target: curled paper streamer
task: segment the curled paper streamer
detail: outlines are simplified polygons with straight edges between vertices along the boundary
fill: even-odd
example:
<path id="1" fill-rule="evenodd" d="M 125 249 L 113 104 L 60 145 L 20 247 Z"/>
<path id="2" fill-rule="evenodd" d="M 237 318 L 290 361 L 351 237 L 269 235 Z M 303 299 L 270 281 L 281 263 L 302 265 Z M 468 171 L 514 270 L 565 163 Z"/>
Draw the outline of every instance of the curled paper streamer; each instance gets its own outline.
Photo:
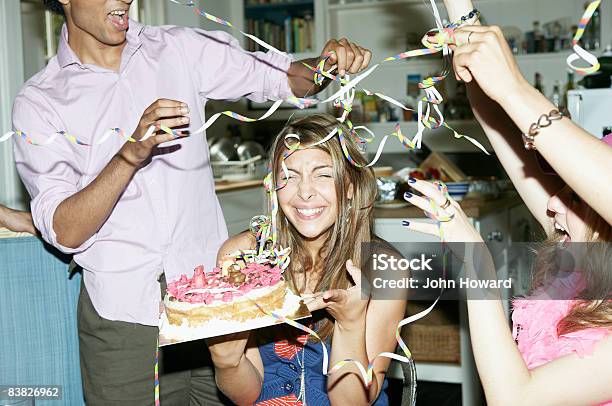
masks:
<path id="1" fill-rule="evenodd" d="M 444 79 L 450 71 L 450 49 L 447 45 L 454 42 L 454 29 L 460 26 L 444 27 L 434 0 L 430 0 L 437 28 L 431 31 L 423 37 L 422 42 L 425 47 L 424 49 L 409 51 L 384 59 L 381 63 L 389 62 L 417 56 L 429 55 L 442 52 L 444 59 L 444 71 L 437 76 L 427 78 L 419 85 L 425 92 L 425 97 L 419 101 L 419 126 L 414 140 L 420 149 L 424 128 L 437 128 L 444 125 L 444 120 L 438 106 L 443 100 L 439 92 L 435 89 L 435 85 Z M 325 63 L 330 56 L 329 54 L 318 63 L 316 68 L 308 66 L 314 71 L 314 83 L 321 85 L 325 76 L 341 83 L 341 89 L 325 100 L 305 99 L 285 100 L 299 107 L 303 107 L 333 101 L 335 106 L 343 109 L 342 116 L 339 121 L 345 122 L 351 110 L 354 97 L 355 86 L 378 68 L 380 63 L 373 66 L 352 80 L 336 77 L 329 73 L 338 67 L 332 67 L 328 72 L 324 72 Z M 254 41 L 266 49 L 284 55 L 285 53 L 251 35 L 236 28 L 229 22 L 198 9 L 192 0 L 182 2 L 178 0 L 169 0 L 174 3 L 186 6 L 193 7 L 196 13 L 212 21 L 235 29 L 248 38 Z M 364 89 L 366 93 L 373 94 L 382 99 L 406 110 L 410 110 L 398 101 L 382 94 Z M 434 109 L 439 119 L 435 121 L 436 125 L 432 127 L 430 120 L 430 104 L 434 105 Z M 473 143 L 482 150 L 486 152 L 483 146 L 476 142 L 473 138 L 465 137 L 469 141 Z M 456 138 L 463 137 L 447 125 L 444 126 L 452 130 Z M 223 112 L 232 117 L 239 119 L 235 113 Z M 263 117 L 271 115 L 274 111 L 268 111 Z M 423 103 L 428 103 L 424 110 Z"/>
<path id="2" fill-rule="evenodd" d="M 329 354 L 323 340 L 317 334 L 314 330 L 296 321 L 275 312 L 269 311 L 260 305 L 255 300 L 250 299 L 262 312 L 280 321 L 309 334 L 316 338 L 320 343 L 323 355 L 322 370 L 323 375 L 329 376 L 349 364 L 355 364 L 359 370 L 365 386 L 368 387 L 372 384 L 373 378 L 373 365 L 375 360 L 380 357 L 384 357 L 402 362 L 412 362 L 412 355 L 409 349 L 401 337 L 401 328 L 406 325 L 424 317 L 432 311 L 440 298 L 439 296 L 430 307 L 416 314 L 402 320 L 398 325 L 396 329 L 395 336 L 396 340 L 404 355 L 387 352 L 380 353 L 371 359 L 366 368 L 358 361 L 351 359 L 346 359 L 338 362 L 330 367 L 329 364 Z"/>
<path id="3" fill-rule="evenodd" d="M 157 343 L 155 355 L 154 378 L 154 402 L 155 406 L 160 406 L 159 380 L 159 336 L 157 339 Z"/>
<path id="4" fill-rule="evenodd" d="M 255 235 L 257 244 L 255 250 L 240 251 L 242 256 L 258 263 L 269 263 L 273 265 L 278 265 L 283 271 L 290 265 L 290 248 L 280 248 L 271 232 L 272 221 L 266 215 L 259 215 L 252 218 L 249 225 L 250 232 Z"/>
<path id="5" fill-rule="evenodd" d="M 601 0 L 593 0 L 586 9 L 581 19 L 577 30 L 572 42 L 574 53 L 567 57 L 567 63 L 570 68 L 581 74 L 585 75 L 594 73 L 598 71 L 600 67 L 597 57 L 582 48 L 579 44 L 579 42 L 583 35 L 586 27 L 595 12 L 601 3 Z M 577 67 L 573 62 L 582 59 L 590 65 L 589 67 Z"/>
<path id="6" fill-rule="evenodd" d="M 323 70 L 325 62 L 331 55 L 327 55 L 315 68 L 305 63 L 303 64 L 313 71 L 315 83 L 320 84 L 326 78 L 340 83 L 341 87 L 335 94 L 320 102 L 324 103 L 334 100 L 334 105 L 342 109 L 343 111 L 339 121 L 348 125 L 352 130 L 352 123 L 347 118 L 352 108 L 352 102 L 357 84 L 369 76 L 383 63 L 418 56 L 428 55 L 443 52 L 444 67 L 440 75 L 425 78 L 418 86 L 425 91 L 425 96 L 419 101 L 417 109 L 418 117 L 418 125 L 417 132 L 412 141 L 411 149 L 420 148 L 425 128 L 436 129 L 443 126 L 451 130 L 456 138 L 464 138 L 484 152 L 489 154 L 483 146 L 473 138 L 460 134 L 446 123 L 438 106 L 444 99 L 434 86 L 445 79 L 450 72 L 450 49 L 447 45 L 454 43 L 454 29 L 448 28 L 439 28 L 430 31 L 421 39 L 425 49 L 408 51 L 385 59 L 359 75 L 351 82 L 348 77 L 340 77 L 331 73 L 337 66 L 332 67 L 328 72 Z M 378 92 L 372 92 L 366 89 L 359 89 L 368 95 L 374 95 L 405 110 L 413 111 L 394 99 Z M 379 146 L 374 159 L 368 166 L 374 165 L 378 160 L 385 145 L 386 137 Z M 346 157 L 351 163 L 355 164 L 354 160 L 345 153 Z M 439 16 L 436 12 L 438 26 L 441 27 Z M 432 117 L 432 108 L 438 118 Z M 338 131 L 338 136 L 342 138 L 342 132 Z M 432 3 L 435 11 L 435 3 Z"/>

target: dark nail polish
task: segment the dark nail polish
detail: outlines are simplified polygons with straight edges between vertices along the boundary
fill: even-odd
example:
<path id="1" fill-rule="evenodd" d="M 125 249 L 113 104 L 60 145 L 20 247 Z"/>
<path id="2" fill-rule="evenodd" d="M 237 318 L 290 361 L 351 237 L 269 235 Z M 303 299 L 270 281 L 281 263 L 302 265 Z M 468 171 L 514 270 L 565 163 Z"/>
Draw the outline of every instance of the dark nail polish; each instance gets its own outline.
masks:
<path id="1" fill-rule="evenodd" d="M 408 183 L 416 183 L 416 179 L 412 177 L 409 177 L 408 181 L 410 182 Z"/>
<path id="2" fill-rule="evenodd" d="M 404 194 L 404 198 L 407 199 L 409 199 L 413 197 L 412 193 L 408 192 L 405 192 Z"/>
<path id="3" fill-rule="evenodd" d="M 408 227 L 410 224 L 410 222 L 405 220 L 403 222 L 402 220 L 402 224 L 404 227 Z"/>

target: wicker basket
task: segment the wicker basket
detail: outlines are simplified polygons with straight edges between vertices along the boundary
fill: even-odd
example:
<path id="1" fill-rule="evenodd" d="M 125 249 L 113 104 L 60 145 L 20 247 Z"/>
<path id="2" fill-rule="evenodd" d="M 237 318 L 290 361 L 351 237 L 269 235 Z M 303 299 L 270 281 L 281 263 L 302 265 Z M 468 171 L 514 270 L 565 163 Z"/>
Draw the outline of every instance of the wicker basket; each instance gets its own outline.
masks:
<path id="1" fill-rule="evenodd" d="M 414 362 L 437 362 L 460 363 L 460 338 L 458 325 L 420 325 L 416 324 L 404 328 L 402 332 L 402 337 L 407 344 L 413 356 Z"/>
<path id="2" fill-rule="evenodd" d="M 457 302 L 445 301 L 440 301 L 428 315 L 402 328 L 402 337 L 408 346 L 413 355 L 414 360 L 418 362 L 437 362 L 460 363 L 460 345 L 459 318 Z M 432 304 L 428 302 L 408 301 L 407 315 L 414 315 L 428 308 Z"/>

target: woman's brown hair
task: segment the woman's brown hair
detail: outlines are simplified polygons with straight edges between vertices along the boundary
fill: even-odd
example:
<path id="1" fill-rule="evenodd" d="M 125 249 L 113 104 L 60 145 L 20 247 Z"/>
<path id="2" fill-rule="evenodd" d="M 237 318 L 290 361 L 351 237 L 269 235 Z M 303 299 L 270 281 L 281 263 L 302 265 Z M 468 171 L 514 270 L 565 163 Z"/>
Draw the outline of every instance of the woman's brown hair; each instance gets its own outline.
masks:
<path id="1" fill-rule="evenodd" d="M 575 198 L 571 208 L 581 214 L 587 226 L 586 235 L 586 243 L 572 243 L 584 245 L 584 249 L 580 256 L 583 260 L 580 266 L 586 287 L 579 293 L 575 304 L 564 318 L 560 320 L 557 326 L 557 334 L 562 335 L 589 328 L 612 328 L 612 248 L 610 244 L 612 240 L 612 227 L 603 218 L 587 205 Z M 556 232 L 544 242 L 543 247 L 538 251 L 535 266 L 535 288 L 545 286 L 558 269 L 557 263 L 559 252 L 559 246 L 565 234 Z"/>
<path id="2" fill-rule="evenodd" d="M 279 177 L 282 172 L 281 164 L 284 154 L 288 152 L 285 137 L 291 134 L 299 136 L 300 148 L 304 148 L 323 140 L 333 130 L 338 127 L 342 132 L 346 150 L 351 157 L 361 168 L 356 167 L 348 161 L 343 152 L 342 146 L 337 135 L 315 147 L 330 154 L 333 164 L 333 173 L 338 205 L 338 219 L 326 234 L 325 241 L 316 258 L 312 258 L 304 243 L 303 237 L 299 233 L 288 221 L 283 212 L 279 208 L 276 218 L 278 229 L 278 243 L 283 247 L 291 247 L 291 263 L 285 271 L 285 278 L 290 287 L 297 293 L 303 293 L 310 279 L 316 277 L 315 292 L 331 289 L 345 289 L 351 286 L 345 264 L 349 258 L 356 264 L 361 264 L 361 242 L 370 242 L 373 225 L 373 206 L 377 191 L 374 173 L 370 168 L 365 167 L 366 163 L 348 129 L 331 115 L 315 114 L 293 121 L 282 130 L 271 147 L 272 179 L 275 185 L 281 186 L 283 182 Z M 325 318 L 318 326 L 317 333 L 323 340 L 330 338 L 333 330 L 333 322 Z M 295 277 L 299 275 L 302 282 L 298 285 Z M 352 193 L 349 199 L 349 188 Z"/>

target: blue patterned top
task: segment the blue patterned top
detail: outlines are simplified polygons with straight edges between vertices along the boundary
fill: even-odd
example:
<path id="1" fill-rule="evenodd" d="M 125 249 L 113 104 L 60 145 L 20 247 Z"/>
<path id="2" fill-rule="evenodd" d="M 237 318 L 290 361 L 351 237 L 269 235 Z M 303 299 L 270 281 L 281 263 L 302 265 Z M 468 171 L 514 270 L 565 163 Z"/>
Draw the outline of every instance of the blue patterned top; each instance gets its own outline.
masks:
<path id="1" fill-rule="evenodd" d="M 272 341 L 258 346 L 264 368 L 264 376 L 262 390 L 256 404 L 261 406 L 290 404 L 294 406 L 304 404 L 322 406 L 331 404 L 327 395 L 327 377 L 322 374 L 323 351 L 320 343 L 306 342 L 307 335 L 297 337 L 290 343 L 286 340 Z M 385 406 L 389 404 L 386 391 L 389 382 L 385 379 L 382 390 L 374 405 L 379 406 Z M 302 359 L 305 366 L 305 402 L 299 398 L 301 386 Z M 329 353 L 331 349 L 328 341 L 325 344 Z"/>

